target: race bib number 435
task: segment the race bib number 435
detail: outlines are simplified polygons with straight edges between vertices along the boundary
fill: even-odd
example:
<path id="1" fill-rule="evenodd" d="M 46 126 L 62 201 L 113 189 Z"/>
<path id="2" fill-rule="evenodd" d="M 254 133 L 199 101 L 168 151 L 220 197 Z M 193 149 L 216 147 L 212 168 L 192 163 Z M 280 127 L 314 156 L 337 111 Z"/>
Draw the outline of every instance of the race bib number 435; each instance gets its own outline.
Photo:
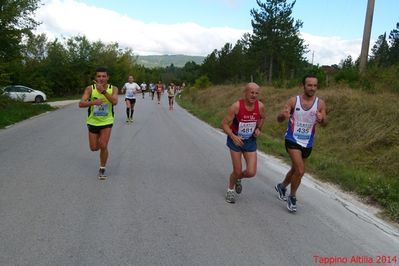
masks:
<path id="1" fill-rule="evenodd" d="M 309 123 L 297 122 L 295 123 L 294 134 L 297 139 L 304 140 L 309 140 L 312 132 L 313 123 Z"/>

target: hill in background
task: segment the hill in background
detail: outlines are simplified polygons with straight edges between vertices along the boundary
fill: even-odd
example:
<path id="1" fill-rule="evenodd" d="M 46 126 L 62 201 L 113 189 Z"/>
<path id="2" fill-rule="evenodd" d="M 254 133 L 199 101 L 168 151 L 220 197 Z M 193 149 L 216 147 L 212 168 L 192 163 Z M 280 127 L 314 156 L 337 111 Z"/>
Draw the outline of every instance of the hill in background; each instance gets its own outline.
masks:
<path id="1" fill-rule="evenodd" d="M 137 63 L 141 65 L 143 65 L 148 68 L 164 67 L 168 67 L 172 64 L 176 67 L 184 67 L 185 64 L 192 61 L 199 65 L 201 65 L 205 57 L 201 56 L 197 56 L 177 55 L 156 55 L 140 56 L 141 55 L 137 56 Z"/>

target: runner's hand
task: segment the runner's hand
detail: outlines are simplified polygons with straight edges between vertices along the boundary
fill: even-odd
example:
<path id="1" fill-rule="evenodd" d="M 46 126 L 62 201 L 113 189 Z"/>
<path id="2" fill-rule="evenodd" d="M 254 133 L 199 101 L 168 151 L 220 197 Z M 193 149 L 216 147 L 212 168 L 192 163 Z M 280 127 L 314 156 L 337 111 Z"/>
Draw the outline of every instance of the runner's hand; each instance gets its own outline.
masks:
<path id="1" fill-rule="evenodd" d="M 237 135 L 233 135 L 231 138 L 233 141 L 235 145 L 239 146 L 243 146 L 244 144 L 243 140 L 239 137 Z"/>
<path id="2" fill-rule="evenodd" d="M 106 90 L 104 86 L 104 84 L 101 84 L 99 83 L 95 80 L 93 80 L 94 84 L 96 84 L 96 87 L 99 92 L 102 93 Z"/>
<path id="3" fill-rule="evenodd" d="M 253 135 L 256 139 L 261 133 L 261 130 L 258 128 L 256 128 L 253 134 Z"/>
<path id="4" fill-rule="evenodd" d="M 319 111 L 317 111 L 316 114 L 316 120 L 318 123 L 322 123 L 323 121 L 323 114 Z"/>
<path id="5" fill-rule="evenodd" d="M 104 102 L 100 99 L 97 99 L 93 101 L 93 105 L 100 105 Z"/>

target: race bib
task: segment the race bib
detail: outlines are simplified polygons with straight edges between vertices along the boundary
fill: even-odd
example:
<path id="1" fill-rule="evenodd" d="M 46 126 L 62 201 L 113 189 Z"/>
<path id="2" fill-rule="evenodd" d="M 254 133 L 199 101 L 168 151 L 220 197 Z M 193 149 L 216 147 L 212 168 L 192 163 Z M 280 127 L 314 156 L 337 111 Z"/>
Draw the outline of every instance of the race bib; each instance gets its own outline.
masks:
<path id="1" fill-rule="evenodd" d="M 243 139 L 249 139 L 253 134 L 255 130 L 256 126 L 256 122 L 240 122 L 239 125 L 238 132 L 238 136 L 242 138 Z"/>
<path id="2" fill-rule="evenodd" d="M 294 135 L 296 139 L 301 140 L 309 140 L 311 136 L 312 131 L 313 123 L 295 122 L 294 129 Z"/>
<path id="3" fill-rule="evenodd" d="M 134 97 L 134 93 L 133 90 L 129 90 L 127 93 L 127 97 L 131 98 Z"/>
<path id="4" fill-rule="evenodd" d="M 95 105 L 93 109 L 93 112 L 94 116 L 107 116 L 108 114 L 108 104 L 103 104 L 99 105 Z"/>

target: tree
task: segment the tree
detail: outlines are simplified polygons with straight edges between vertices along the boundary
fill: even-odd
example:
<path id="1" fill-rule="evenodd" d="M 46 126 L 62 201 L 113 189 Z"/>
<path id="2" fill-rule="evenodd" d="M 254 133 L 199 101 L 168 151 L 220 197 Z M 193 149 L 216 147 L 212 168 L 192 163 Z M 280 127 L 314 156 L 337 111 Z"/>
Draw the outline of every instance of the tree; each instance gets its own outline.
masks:
<path id="1" fill-rule="evenodd" d="M 31 17 L 38 6 L 38 0 L 2 0 L 0 7 L 0 58 L 4 60 L 14 59 L 13 58 L 19 55 L 22 36 L 31 34 L 31 31 L 39 24 Z"/>
<path id="2" fill-rule="evenodd" d="M 386 39 L 386 33 L 383 33 L 385 34 L 380 35 L 372 48 L 371 52 L 372 52 L 370 63 L 374 64 L 378 67 L 382 67 L 390 65 L 389 64 L 389 47 L 388 43 Z"/>
<path id="3" fill-rule="evenodd" d="M 399 21 L 396 25 L 396 29 L 395 29 L 390 32 L 389 39 L 390 47 L 389 51 L 390 63 L 393 64 L 397 64 L 399 61 Z"/>
<path id="4" fill-rule="evenodd" d="M 267 0 L 264 2 L 257 0 L 260 10 L 252 9 L 250 13 L 254 19 L 250 21 L 253 27 L 252 42 L 251 46 L 253 55 L 260 58 L 260 63 L 263 67 L 264 71 L 268 70 L 268 81 L 271 82 L 274 72 L 275 66 L 280 74 L 280 78 L 286 78 L 290 70 L 294 69 L 302 62 L 306 47 L 303 40 L 299 36 L 299 30 L 302 26 L 301 20 L 295 20 L 291 17 L 293 7 L 296 1 L 288 4 L 286 0 Z"/>
<path id="5" fill-rule="evenodd" d="M 32 17 L 33 13 L 38 7 L 39 0 L 2 0 L 0 3 L 0 70 L 2 74 L 0 76 L 0 83 L 6 83 L 9 79 L 12 73 L 7 73 L 9 71 L 10 62 L 16 60 L 20 57 L 21 45 L 23 37 L 31 34 L 31 32 L 38 24 Z"/>
<path id="6" fill-rule="evenodd" d="M 216 49 L 204 59 L 201 69 L 202 75 L 207 75 L 210 80 L 215 83 L 218 83 L 215 81 L 219 79 L 218 71 L 219 67 L 218 64 L 218 60 L 217 55 L 218 51 Z"/>

